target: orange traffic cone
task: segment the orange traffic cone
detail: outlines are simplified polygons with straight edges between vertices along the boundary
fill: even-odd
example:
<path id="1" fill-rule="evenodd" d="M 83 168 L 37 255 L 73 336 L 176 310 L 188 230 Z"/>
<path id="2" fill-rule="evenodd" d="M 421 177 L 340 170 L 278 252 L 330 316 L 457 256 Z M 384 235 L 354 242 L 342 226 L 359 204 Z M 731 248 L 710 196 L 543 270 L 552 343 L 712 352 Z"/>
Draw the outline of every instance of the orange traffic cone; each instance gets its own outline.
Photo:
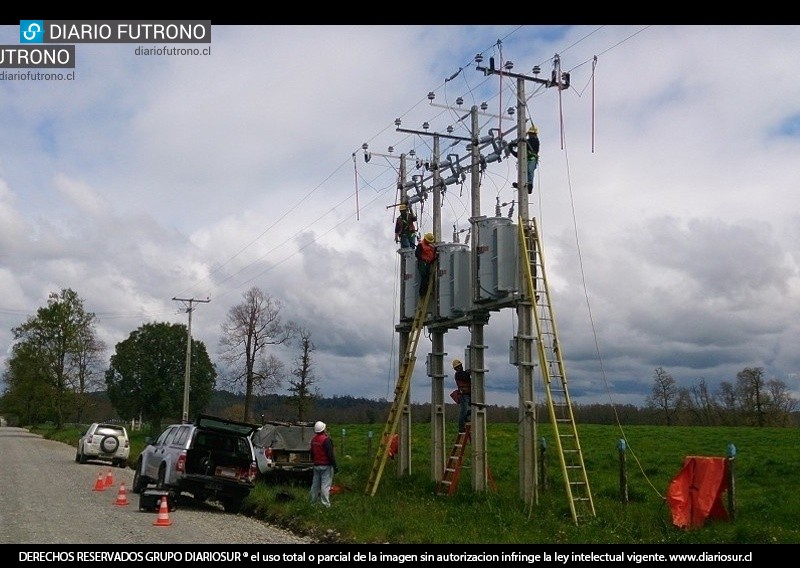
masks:
<path id="1" fill-rule="evenodd" d="M 105 489 L 105 484 L 102 473 L 99 473 L 93 489 L 93 491 L 104 491 Z"/>
<path id="2" fill-rule="evenodd" d="M 114 482 L 113 474 L 112 473 L 111 469 L 109 469 L 106 475 L 105 480 L 105 487 L 109 487 L 113 486 Z"/>
<path id="3" fill-rule="evenodd" d="M 156 526 L 170 526 L 172 522 L 169 517 L 169 512 L 167 500 L 167 496 L 165 494 L 160 501 L 160 507 L 158 515 L 156 520 L 153 524 Z"/>
<path id="4" fill-rule="evenodd" d="M 121 483 L 115 503 L 115 505 L 120 506 L 124 506 L 129 504 L 126 491 L 124 482 Z"/>

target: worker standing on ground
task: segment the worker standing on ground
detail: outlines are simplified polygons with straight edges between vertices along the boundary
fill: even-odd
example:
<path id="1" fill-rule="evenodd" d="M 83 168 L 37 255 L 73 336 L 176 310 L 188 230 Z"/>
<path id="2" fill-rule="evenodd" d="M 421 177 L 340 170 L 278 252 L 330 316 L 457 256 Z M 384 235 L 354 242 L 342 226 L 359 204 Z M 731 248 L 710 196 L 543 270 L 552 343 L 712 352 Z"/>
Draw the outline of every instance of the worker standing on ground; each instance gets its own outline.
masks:
<path id="1" fill-rule="evenodd" d="M 399 204 L 399 215 L 395 223 L 395 242 L 400 244 L 401 248 L 414 248 L 416 239 L 416 223 L 417 219 L 410 207 L 405 203 Z"/>
<path id="2" fill-rule="evenodd" d="M 326 423 L 318 420 L 314 426 L 315 435 L 310 441 L 310 451 L 313 463 L 313 477 L 309 497 L 312 504 L 319 500 L 323 506 L 330 507 L 330 491 L 334 473 L 339 471 L 335 457 L 332 438 L 328 435 Z"/>
<path id="3" fill-rule="evenodd" d="M 466 423 L 470 421 L 471 385 L 471 380 L 470 371 L 464 370 L 462 362 L 458 359 L 453 359 L 452 364 L 455 373 L 454 377 L 460 397 L 459 418 L 459 432 L 465 432 Z"/>
<path id="4" fill-rule="evenodd" d="M 419 275 L 419 297 L 422 298 L 427 291 L 429 283 L 433 265 L 437 258 L 437 251 L 434 242 L 435 239 L 434 234 L 429 232 L 425 234 L 424 238 L 420 241 L 415 250 Z"/>
<path id="5" fill-rule="evenodd" d="M 532 124 L 528 130 L 526 142 L 527 146 L 527 192 L 532 195 L 533 187 L 534 173 L 538 166 L 540 143 L 538 136 L 538 128 Z M 508 148 L 510 152 L 514 157 L 518 157 L 518 141 L 514 140 L 509 144 Z M 512 184 L 514 188 L 518 187 L 516 182 Z"/>

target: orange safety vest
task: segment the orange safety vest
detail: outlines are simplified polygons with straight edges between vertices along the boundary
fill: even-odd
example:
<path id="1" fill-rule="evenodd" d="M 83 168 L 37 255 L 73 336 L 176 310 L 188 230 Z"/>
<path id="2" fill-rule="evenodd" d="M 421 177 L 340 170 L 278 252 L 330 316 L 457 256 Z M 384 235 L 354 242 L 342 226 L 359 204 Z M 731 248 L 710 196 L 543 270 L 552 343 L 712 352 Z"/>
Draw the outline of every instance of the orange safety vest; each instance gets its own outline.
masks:
<path id="1" fill-rule="evenodd" d="M 419 259 L 423 262 L 429 264 L 435 260 L 436 256 L 436 250 L 435 246 L 434 246 L 423 239 L 419 244 L 420 248 L 420 254 Z"/>

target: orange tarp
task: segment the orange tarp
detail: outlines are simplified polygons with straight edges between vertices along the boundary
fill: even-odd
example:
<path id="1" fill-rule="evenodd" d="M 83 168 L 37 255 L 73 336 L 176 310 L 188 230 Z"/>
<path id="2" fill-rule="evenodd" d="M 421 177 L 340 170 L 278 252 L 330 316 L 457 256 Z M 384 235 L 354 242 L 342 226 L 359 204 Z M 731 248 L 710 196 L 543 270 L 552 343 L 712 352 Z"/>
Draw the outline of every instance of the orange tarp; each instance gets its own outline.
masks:
<path id="1" fill-rule="evenodd" d="M 685 529 L 702 526 L 707 519 L 729 519 L 722 501 L 722 495 L 728 488 L 728 459 L 721 457 L 706 457 L 690 456 L 685 458 L 683 468 L 671 481 L 667 493 L 667 501 L 672 514 L 673 525 Z"/>

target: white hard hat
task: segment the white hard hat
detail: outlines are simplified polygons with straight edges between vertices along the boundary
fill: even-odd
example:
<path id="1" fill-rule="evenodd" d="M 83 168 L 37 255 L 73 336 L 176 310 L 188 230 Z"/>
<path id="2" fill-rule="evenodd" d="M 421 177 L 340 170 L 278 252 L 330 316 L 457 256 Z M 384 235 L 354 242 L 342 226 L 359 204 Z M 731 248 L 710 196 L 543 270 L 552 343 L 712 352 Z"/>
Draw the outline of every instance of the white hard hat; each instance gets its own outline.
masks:
<path id="1" fill-rule="evenodd" d="M 320 433 L 325 431 L 326 429 L 326 425 L 325 423 L 321 421 L 317 421 L 314 426 L 314 430 L 316 433 Z"/>

